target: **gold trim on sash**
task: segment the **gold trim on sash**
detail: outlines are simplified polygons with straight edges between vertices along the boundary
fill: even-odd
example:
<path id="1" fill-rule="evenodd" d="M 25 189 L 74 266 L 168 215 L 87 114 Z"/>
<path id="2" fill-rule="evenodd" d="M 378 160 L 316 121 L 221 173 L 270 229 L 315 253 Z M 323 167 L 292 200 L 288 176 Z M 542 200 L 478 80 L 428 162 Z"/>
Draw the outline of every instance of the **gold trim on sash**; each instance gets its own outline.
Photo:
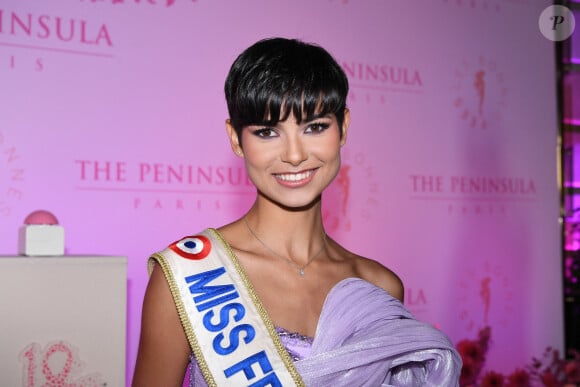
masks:
<path id="1" fill-rule="evenodd" d="M 258 310 L 263 322 L 267 329 L 273 342 L 273 343 L 297 386 L 304 386 L 302 379 L 295 367 L 293 362 L 277 333 L 274 325 L 264 308 L 263 305 L 240 264 L 239 261 L 229 245 L 217 230 L 210 228 L 209 230 L 221 241 L 222 245 L 226 250 L 230 259 L 238 272 L 248 291 L 252 298 L 252 300 Z"/>

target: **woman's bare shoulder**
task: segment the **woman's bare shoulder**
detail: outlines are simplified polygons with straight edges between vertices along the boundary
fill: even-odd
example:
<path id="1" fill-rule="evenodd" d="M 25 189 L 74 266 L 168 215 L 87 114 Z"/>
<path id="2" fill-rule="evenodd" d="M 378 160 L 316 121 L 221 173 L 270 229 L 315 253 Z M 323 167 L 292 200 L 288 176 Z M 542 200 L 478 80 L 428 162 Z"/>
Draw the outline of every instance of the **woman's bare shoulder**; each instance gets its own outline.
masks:
<path id="1" fill-rule="evenodd" d="M 132 386 L 181 386 L 190 353 L 189 345 L 178 315 L 169 286 L 160 267 L 156 263 L 145 291 L 142 313 L 142 319 L 139 345 Z"/>
<path id="2" fill-rule="evenodd" d="M 373 284 L 386 290 L 389 294 L 403 302 L 404 300 L 404 286 L 402 281 L 396 273 L 375 260 L 357 255 L 355 258 L 357 270 L 360 277 L 365 280 Z"/>

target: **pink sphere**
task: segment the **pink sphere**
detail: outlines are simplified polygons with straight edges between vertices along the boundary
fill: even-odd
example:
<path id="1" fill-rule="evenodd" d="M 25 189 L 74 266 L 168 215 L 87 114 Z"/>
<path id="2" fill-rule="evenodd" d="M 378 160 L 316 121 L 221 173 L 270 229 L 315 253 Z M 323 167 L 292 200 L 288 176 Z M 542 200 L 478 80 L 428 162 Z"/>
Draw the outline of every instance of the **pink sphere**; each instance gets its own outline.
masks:
<path id="1" fill-rule="evenodd" d="M 50 212 L 45 210 L 36 210 L 29 214 L 24 220 L 24 224 L 29 225 L 58 225 L 58 221 L 56 217 Z"/>

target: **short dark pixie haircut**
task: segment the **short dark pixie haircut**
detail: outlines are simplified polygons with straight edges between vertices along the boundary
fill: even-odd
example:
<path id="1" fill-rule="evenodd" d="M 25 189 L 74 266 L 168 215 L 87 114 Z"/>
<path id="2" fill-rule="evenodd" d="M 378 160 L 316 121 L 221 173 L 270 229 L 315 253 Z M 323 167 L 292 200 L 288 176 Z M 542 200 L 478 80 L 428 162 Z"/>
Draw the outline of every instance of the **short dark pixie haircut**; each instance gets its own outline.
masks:
<path id="1" fill-rule="evenodd" d="M 323 47 L 294 39 L 278 38 L 269 38 L 257 42 L 240 54 L 231 66 L 225 84 L 225 93 L 230 121 L 241 141 L 241 130 L 248 125 L 267 125 L 272 126 L 287 119 L 291 112 L 299 122 L 308 122 L 320 116 L 332 113 L 336 116 L 340 128 L 342 128 L 348 90 L 348 79 L 343 70 L 333 57 Z"/>

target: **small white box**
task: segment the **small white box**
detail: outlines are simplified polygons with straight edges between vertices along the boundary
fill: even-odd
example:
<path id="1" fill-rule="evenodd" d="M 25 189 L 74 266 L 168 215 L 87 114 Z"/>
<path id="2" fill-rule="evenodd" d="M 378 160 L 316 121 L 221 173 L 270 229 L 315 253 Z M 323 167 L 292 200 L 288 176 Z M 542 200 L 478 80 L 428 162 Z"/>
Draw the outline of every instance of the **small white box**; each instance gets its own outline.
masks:
<path id="1" fill-rule="evenodd" d="M 57 225 L 23 225 L 19 230 L 19 243 L 18 250 L 20 255 L 33 256 L 57 256 L 64 255 L 65 246 L 64 239 L 64 227 Z"/>

